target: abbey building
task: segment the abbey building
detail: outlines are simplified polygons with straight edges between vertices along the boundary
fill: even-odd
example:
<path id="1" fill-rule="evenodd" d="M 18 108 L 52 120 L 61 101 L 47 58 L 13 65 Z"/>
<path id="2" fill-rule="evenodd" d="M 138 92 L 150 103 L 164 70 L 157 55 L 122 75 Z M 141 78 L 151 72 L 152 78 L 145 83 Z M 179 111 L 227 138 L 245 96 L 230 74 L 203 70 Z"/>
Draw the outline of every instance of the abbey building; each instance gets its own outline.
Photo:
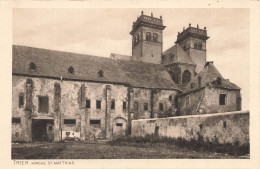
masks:
<path id="1" fill-rule="evenodd" d="M 178 34 L 175 45 L 163 52 L 163 30 L 167 28 L 164 26 L 162 17 L 158 18 L 146 15 L 142 14 L 134 23 L 130 32 L 132 39 L 132 56 L 111 53 L 110 58 L 99 57 L 23 46 L 13 45 L 12 90 L 12 141 L 47 141 L 101 139 L 108 139 L 125 135 L 131 133 L 131 120 L 142 119 L 224 112 L 241 110 L 240 88 L 221 75 L 211 61 L 207 62 L 206 42 L 209 39 L 206 28 L 192 27 L 191 25 Z"/>

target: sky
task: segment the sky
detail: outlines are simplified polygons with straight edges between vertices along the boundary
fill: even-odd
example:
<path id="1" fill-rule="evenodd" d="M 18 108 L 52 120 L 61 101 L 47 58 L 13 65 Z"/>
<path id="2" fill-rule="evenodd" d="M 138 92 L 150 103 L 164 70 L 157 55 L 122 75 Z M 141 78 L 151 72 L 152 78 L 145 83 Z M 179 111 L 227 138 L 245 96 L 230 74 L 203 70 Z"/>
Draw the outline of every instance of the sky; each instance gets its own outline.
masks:
<path id="1" fill-rule="evenodd" d="M 209 38 L 207 41 L 207 61 L 214 61 L 214 65 L 225 78 L 241 87 L 242 101 L 242 110 L 249 110 L 249 10 L 240 8 L 232 9 L 221 8 L 217 9 L 140 9 L 137 8 L 127 9 L 74 9 L 62 8 L 58 9 L 52 8 L 39 9 L 33 8 L 17 8 L 13 10 L 13 44 L 27 46 L 86 54 L 105 57 L 110 57 L 111 52 L 126 55 L 131 55 L 132 46 L 130 32 L 134 21 L 141 15 L 141 10 L 146 15 L 151 15 L 152 11 L 154 17 L 163 17 L 163 23 L 166 27 L 163 33 L 163 52 L 173 45 L 177 37 L 177 33 L 188 27 L 189 23 L 196 28 L 197 23 L 201 29 L 206 27 Z"/>

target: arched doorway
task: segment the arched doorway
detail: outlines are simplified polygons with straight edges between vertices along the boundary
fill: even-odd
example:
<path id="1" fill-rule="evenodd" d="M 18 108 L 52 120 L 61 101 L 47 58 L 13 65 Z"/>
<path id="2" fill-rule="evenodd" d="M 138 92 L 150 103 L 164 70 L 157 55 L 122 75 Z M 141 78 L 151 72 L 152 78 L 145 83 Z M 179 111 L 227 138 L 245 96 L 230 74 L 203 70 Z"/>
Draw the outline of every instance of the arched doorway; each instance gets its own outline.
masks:
<path id="1" fill-rule="evenodd" d="M 126 134 L 127 124 L 127 120 L 121 117 L 116 117 L 118 118 L 115 118 L 113 122 L 113 126 L 112 131 L 113 129 L 112 133 L 113 131 L 113 137 L 125 136 L 124 135 Z"/>

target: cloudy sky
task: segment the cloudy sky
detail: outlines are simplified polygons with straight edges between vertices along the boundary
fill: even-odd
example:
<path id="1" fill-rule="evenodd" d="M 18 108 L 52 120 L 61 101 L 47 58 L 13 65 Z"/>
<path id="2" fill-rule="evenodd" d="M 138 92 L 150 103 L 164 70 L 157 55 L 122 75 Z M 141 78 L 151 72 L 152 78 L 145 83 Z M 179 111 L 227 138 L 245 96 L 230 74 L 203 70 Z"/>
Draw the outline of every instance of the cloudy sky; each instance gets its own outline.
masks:
<path id="1" fill-rule="evenodd" d="M 163 17 L 163 22 L 166 27 L 163 33 L 164 38 L 163 51 L 172 46 L 176 40 L 177 33 L 182 31 L 183 27 L 188 27 L 189 22 L 193 26 L 199 25 L 203 29 L 206 25 L 210 38 L 207 42 L 207 61 L 214 61 L 214 64 L 223 76 L 238 85 L 242 88 L 242 109 L 249 109 L 249 9 L 168 9 L 64 9 L 13 9 L 13 44 L 65 51 L 88 54 L 105 57 L 109 57 L 111 53 L 117 53 L 127 55 L 131 55 L 131 35 L 129 34 L 133 22 L 141 12 L 143 10 L 145 15 L 149 15 L 153 12 L 154 17 Z"/>

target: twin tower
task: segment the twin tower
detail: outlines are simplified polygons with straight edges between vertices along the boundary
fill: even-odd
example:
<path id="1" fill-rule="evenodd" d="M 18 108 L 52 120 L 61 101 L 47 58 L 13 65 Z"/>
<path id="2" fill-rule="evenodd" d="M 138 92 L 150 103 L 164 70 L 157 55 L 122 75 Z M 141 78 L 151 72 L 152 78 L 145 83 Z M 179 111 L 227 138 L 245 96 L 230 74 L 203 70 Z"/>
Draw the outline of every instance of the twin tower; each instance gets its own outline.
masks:
<path id="1" fill-rule="evenodd" d="M 157 64 L 161 64 L 164 58 L 163 51 L 163 31 L 165 28 L 162 17 L 158 18 L 154 17 L 151 12 L 151 16 L 144 15 L 142 10 L 140 17 L 137 18 L 136 22 L 133 22 L 132 29 L 130 33 L 132 36 L 132 52 L 133 60 L 137 60 L 139 61 Z M 191 27 L 191 23 L 187 29 L 184 28 L 182 32 L 177 34 L 177 41 L 174 43 L 180 45 L 183 49 L 189 56 L 196 66 L 196 73 L 200 72 L 203 68 L 206 62 L 206 40 L 208 39 L 206 27 L 204 29 L 200 29 L 197 24 L 197 27 Z"/>

